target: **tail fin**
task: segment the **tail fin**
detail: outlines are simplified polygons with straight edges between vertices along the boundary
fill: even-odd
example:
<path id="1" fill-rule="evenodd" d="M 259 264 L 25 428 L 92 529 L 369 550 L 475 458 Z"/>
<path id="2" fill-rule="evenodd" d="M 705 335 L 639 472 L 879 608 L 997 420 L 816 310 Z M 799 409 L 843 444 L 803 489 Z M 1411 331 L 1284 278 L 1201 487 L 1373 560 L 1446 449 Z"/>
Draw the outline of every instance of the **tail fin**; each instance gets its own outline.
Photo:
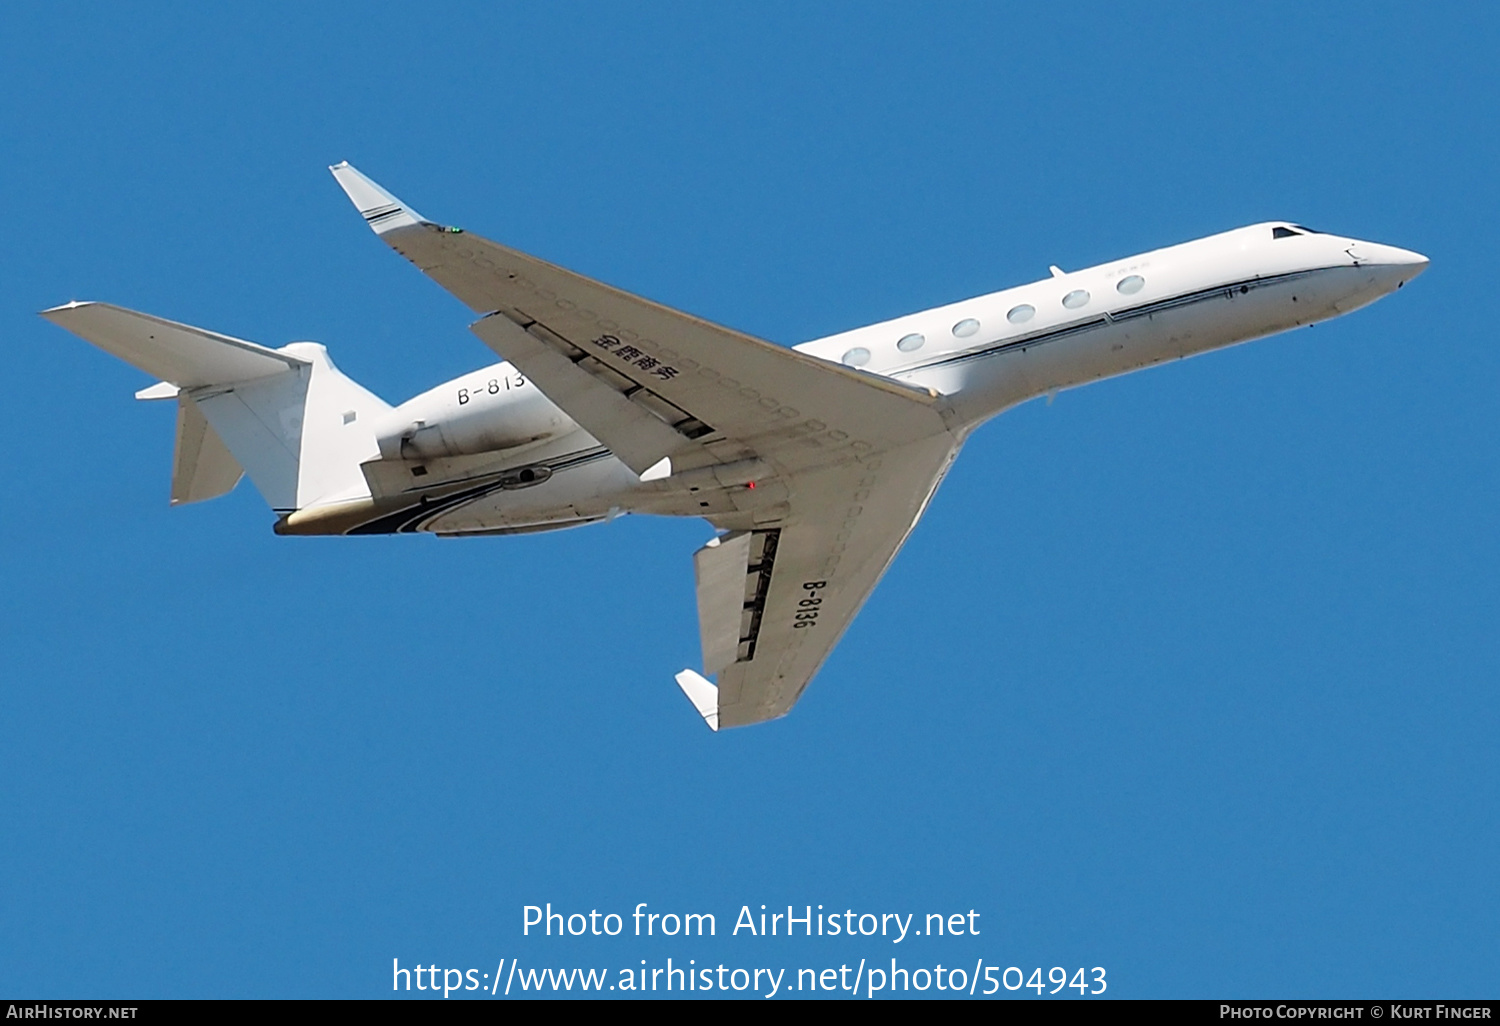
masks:
<path id="1" fill-rule="evenodd" d="M 178 398 L 179 410 L 172 502 L 198 502 L 230 491 L 244 470 L 273 510 L 281 513 L 370 495 L 359 463 L 379 455 L 371 425 L 390 406 L 336 369 L 321 344 L 302 342 L 275 349 L 103 303 L 74 303 L 44 311 L 41 315 L 141 369 L 162 379 L 162 383 L 137 393 L 141 399 Z"/>

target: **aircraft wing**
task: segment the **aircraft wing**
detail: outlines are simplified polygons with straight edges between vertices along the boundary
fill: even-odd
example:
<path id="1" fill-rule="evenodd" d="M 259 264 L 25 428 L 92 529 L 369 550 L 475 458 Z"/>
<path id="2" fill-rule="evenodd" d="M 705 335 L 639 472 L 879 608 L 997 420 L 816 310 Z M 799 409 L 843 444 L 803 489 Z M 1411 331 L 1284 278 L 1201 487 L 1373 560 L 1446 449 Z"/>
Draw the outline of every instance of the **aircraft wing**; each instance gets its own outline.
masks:
<path id="1" fill-rule="evenodd" d="M 480 338 L 534 380 L 544 393 L 640 474 L 667 456 L 676 471 L 758 457 L 784 473 L 859 457 L 945 432 L 935 393 L 838 365 L 729 329 L 604 284 L 488 240 L 426 220 L 348 164 L 331 169 L 348 196 L 381 238 L 484 318 L 473 326 Z"/>
<path id="2" fill-rule="evenodd" d="M 782 716 L 790 710 L 865 601 L 915 525 L 957 453 L 959 444 L 946 435 L 883 453 L 876 458 L 793 476 L 788 514 L 782 524 L 722 535 L 694 555 L 705 674 L 718 674 L 717 690 L 692 670 L 678 676 L 679 683 L 713 728 L 750 724 Z"/>
<path id="3" fill-rule="evenodd" d="M 712 727 L 738 726 L 775 718 L 789 711 L 865 601 L 923 511 L 958 449 L 936 394 L 796 352 L 647 300 L 468 233 L 428 221 L 345 163 L 331 169 L 350 199 L 381 238 L 483 317 L 472 328 L 484 342 L 534 380 L 543 392 L 635 471 L 656 477 L 660 460 L 669 458 L 671 475 L 706 468 L 724 484 L 746 480 L 741 469 L 754 465 L 760 484 L 781 500 L 746 516 L 713 518 L 721 528 L 734 528 L 694 555 L 705 673 L 718 675 L 717 686 L 689 669 L 677 681 Z"/>

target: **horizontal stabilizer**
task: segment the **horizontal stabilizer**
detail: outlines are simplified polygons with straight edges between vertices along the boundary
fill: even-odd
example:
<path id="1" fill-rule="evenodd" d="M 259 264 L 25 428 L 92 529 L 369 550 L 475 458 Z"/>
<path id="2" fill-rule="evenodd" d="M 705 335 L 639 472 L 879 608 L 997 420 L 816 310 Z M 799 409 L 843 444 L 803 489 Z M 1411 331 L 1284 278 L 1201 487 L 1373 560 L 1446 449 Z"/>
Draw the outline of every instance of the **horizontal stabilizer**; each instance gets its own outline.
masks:
<path id="1" fill-rule="evenodd" d="M 718 690 L 713 683 L 691 669 L 683 669 L 675 678 L 681 689 L 703 718 L 712 731 L 719 730 Z"/>
<path id="2" fill-rule="evenodd" d="M 263 378 L 307 365 L 305 360 L 250 342 L 104 303 L 75 302 L 40 312 L 42 316 L 151 375 L 180 388 L 230 384 Z"/>

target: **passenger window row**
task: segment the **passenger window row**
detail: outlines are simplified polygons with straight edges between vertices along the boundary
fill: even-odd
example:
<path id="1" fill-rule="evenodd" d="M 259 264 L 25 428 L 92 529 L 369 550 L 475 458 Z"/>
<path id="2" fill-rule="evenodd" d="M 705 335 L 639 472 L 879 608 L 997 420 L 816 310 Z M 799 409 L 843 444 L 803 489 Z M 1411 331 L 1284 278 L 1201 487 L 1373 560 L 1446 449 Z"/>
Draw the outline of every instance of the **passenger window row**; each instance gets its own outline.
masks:
<path id="1" fill-rule="evenodd" d="M 873 355 L 867 347 L 859 346 L 850 349 L 843 354 L 841 362 L 848 366 L 859 367 L 868 364 Z M 1020 325 L 1030 321 L 1036 315 L 1036 308 L 1030 304 L 1022 303 L 1010 309 L 1005 317 L 1012 325 Z M 1061 298 L 1061 305 L 1068 310 L 1081 309 L 1091 301 L 1091 294 L 1085 289 L 1074 289 Z M 896 349 L 904 354 L 920 350 L 926 342 L 926 337 L 921 333 L 909 333 L 896 340 Z M 1122 278 L 1117 282 L 1115 288 L 1121 295 L 1133 295 L 1141 291 L 1145 284 L 1144 277 L 1133 274 Z M 967 338 L 979 333 L 981 322 L 973 318 L 966 318 L 953 325 L 951 332 L 955 338 Z"/>

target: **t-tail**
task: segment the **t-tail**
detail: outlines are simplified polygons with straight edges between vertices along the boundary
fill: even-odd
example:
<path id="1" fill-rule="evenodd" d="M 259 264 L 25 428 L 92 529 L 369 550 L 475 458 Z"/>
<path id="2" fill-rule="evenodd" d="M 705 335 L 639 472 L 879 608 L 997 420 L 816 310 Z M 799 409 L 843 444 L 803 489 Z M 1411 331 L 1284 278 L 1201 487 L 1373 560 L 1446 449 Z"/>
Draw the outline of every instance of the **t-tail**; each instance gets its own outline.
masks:
<path id="1" fill-rule="evenodd" d="M 44 311 L 40 315 L 161 380 L 136 394 L 140 400 L 177 400 L 178 418 L 171 495 L 173 505 L 207 500 L 229 492 L 246 473 L 270 507 L 284 518 L 297 511 L 369 501 L 370 490 L 359 464 L 378 455 L 373 426 L 390 405 L 338 371 L 320 343 L 298 342 L 276 349 L 103 303 L 75 302 Z"/>

